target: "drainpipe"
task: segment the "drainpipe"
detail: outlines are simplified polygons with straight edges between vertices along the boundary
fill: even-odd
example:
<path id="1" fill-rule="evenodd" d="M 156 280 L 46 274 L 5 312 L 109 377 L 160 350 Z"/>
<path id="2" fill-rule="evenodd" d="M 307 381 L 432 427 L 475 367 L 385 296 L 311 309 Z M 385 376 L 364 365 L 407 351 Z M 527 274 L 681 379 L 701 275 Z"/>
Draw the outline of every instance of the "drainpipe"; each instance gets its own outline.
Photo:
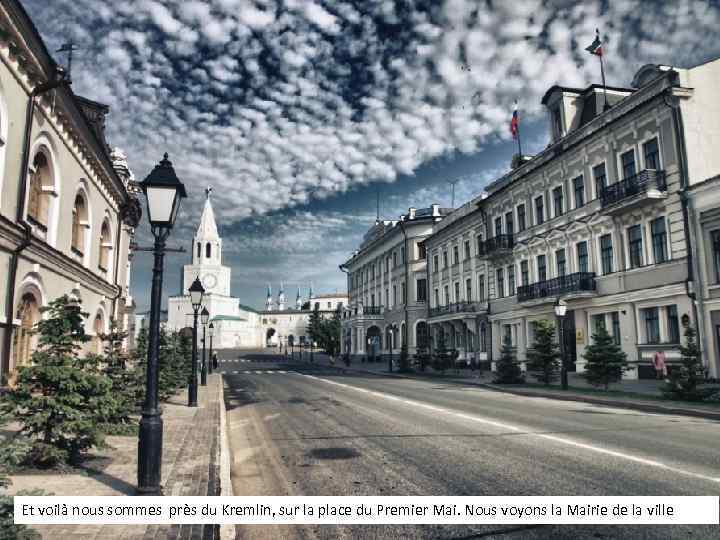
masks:
<path id="1" fill-rule="evenodd" d="M 675 130 L 677 134 L 676 147 L 679 163 L 681 188 L 680 195 L 683 218 L 683 227 L 687 249 L 687 276 L 685 282 L 686 293 L 691 302 L 700 351 L 701 353 L 707 351 L 704 320 L 704 314 L 702 294 L 698 296 L 696 291 L 703 288 L 699 270 L 694 262 L 693 254 L 697 247 L 697 241 L 691 224 L 695 222 L 694 210 L 689 194 L 689 177 L 687 162 L 687 148 L 684 133 L 684 125 L 680 109 L 679 100 L 671 95 L 673 88 L 669 88 L 664 97 L 664 103 L 671 109 Z M 708 358 L 705 366 L 710 366 Z"/>
<path id="2" fill-rule="evenodd" d="M 10 353 L 13 327 L 16 281 L 20 255 L 31 243 L 32 228 L 25 218 L 25 203 L 27 191 L 27 173 L 29 166 L 29 156 L 35 105 L 35 98 L 61 86 L 71 85 L 71 80 L 65 78 L 64 71 L 58 66 L 55 80 L 37 85 L 30 93 L 27 105 L 24 137 L 20 171 L 19 176 L 19 187 L 16 205 L 16 215 L 15 220 L 24 230 L 24 236 L 20 243 L 11 253 L 9 264 L 6 297 L 5 321 L 4 325 L 5 329 L 2 346 L 2 357 L 0 361 L 0 385 L 6 385 L 10 367 Z"/>

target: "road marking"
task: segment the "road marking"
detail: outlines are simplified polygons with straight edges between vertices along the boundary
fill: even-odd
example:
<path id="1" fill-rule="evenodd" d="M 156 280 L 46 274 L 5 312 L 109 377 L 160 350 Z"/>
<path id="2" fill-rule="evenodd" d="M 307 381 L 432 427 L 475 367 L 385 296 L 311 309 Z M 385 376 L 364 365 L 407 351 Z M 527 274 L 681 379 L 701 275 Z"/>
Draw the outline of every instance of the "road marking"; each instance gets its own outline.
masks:
<path id="1" fill-rule="evenodd" d="M 715 483 L 720 483 L 720 477 L 714 477 L 670 466 L 658 461 L 620 452 L 558 436 L 534 432 L 529 428 L 492 420 L 475 415 L 471 415 L 433 406 L 428 404 L 411 400 L 406 400 L 387 393 L 371 391 L 346 384 L 305 374 L 300 374 L 306 377 L 337 386 L 357 391 L 370 393 L 371 395 L 394 401 L 398 401 L 412 406 L 452 415 L 463 419 L 489 425 L 514 432 L 518 432 L 552 441 L 557 443 L 606 455 L 661 469 L 678 474 L 708 481 Z"/>

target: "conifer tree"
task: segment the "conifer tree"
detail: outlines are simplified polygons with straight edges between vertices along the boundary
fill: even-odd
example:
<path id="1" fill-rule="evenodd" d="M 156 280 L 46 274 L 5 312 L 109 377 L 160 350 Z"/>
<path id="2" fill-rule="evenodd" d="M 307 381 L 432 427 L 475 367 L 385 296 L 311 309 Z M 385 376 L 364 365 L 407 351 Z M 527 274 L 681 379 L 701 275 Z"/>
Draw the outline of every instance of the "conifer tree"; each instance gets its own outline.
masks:
<path id="1" fill-rule="evenodd" d="M 535 337 L 533 345 L 527 352 L 527 370 L 535 379 L 547 385 L 551 384 L 559 379 L 559 371 L 560 365 L 559 360 L 561 355 L 555 337 L 556 329 L 552 321 L 546 320 L 541 320 L 534 323 Z"/>
<path id="2" fill-rule="evenodd" d="M 83 316 L 78 307 L 65 295 L 53 301 L 41 310 L 48 315 L 37 324 L 36 331 L 39 336 L 38 347 L 31 357 L 31 365 L 19 367 L 17 385 L 7 393 L 4 407 L 20 425 L 22 433 L 30 437 L 32 446 L 28 459 L 39 466 L 52 466 L 62 462 L 78 463 L 83 453 L 90 448 L 103 446 L 103 434 L 98 425 L 102 418 L 102 412 L 112 407 L 111 382 L 101 375 L 84 369 L 79 361 L 81 345 L 89 340 L 84 331 Z"/>
<path id="3" fill-rule="evenodd" d="M 520 367 L 517 362 L 515 349 L 511 344 L 510 339 L 506 336 L 504 339 L 500 357 L 496 363 L 496 372 L 493 382 L 497 384 L 511 384 L 524 382 L 524 378 Z"/>
<path id="4" fill-rule="evenodd" d="M 322 336 L 322 318 L 319 311 L 319 307 L 316 305 L 310 316 L 307 328 L 307 332 L 310 338 L 311 342 L 316 342 L 320 343 Z"/>
<path id="5" fill-rule="evenodd" d="M 133 422 L 131 416 L 135 411 L 135 395 L 137 391 L 135 387 L 137 380 L 135 374 L 129 367 L 128 356 L 122 345 L 128 334 L 118 328 L 115 320 L 111 317 L 109 327 L 109 332 L 100 336 L 105 344 L 102 361 L 103 367 L 102 372 L 111 383 L 111 391 L 116 405 L 105 420 L 107 433 L 124 432 Z"/>
<path id="6" fill-rule="evenodd" d="M 586 362 L 585 371 L 582 375 L 592 386 L 602 386 L 606 391 L 610 384 L 621 381 L 623 373 L 628 369 L 627 356 L 622 350 L 620 346 L 615 343 L 614 339 L 602 325 L 592 337 L 592 343 L 587 347 L 583 356 Z"/>
<path id="7" fill-rule="evenodd" d="M 702 401 L 712 392 L 698 387 L 703 380 L 703 369 L 701 355 L 696 339 L 696 331 L 689 323 L 685 329 L 684 335 L 686 340 L 685 345 L 681 346 L 681 364 L 673 369 L 668 380 L 662 389 L 663 394 L 670 399 L 693 401 Z"/>

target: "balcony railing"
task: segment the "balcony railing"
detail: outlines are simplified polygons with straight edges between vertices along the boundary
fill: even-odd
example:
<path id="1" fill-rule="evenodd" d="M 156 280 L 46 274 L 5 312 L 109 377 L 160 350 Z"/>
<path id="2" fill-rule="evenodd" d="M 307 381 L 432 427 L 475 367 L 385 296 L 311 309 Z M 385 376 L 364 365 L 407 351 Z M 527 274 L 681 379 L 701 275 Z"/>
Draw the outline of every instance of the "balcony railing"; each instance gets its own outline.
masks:
<path id="1" fill-rule="evenodd" d="M 518 287 L 517 292 L 518 301 L 521 302 L 576 292 L 594 292 L 596 289 L 595 274 L 590 272 L 579 272 L 531 284 Z"/>
<path id="2" fill-rule="evenodd" d="M 601 203 L 603 208 L 645 193 L 652 188 L 661 191 L 665 191 L 667 187 L 665 171 L 661 170 L 646 169 L 635 175 L 603 188 L 600 195 Z"/>
<path id="3" fill-rule="evenodd" d="M 463 313 L 474 313 L 484 311 L 486 308 L 486 302 L 457 302 L 459 303 L 454 303 L 443 306 L 437 306 L 429 309 L 429 316 L 433 317 L 450 314 Z"/>
<path id="4" fill-rule="evenodd" d="M 489 238 L 482 242 L 480 246 L 480 255 L 490 255 L 513 249 L 514 245 L 514 234 L 502 234 L 491 238 Z"/>

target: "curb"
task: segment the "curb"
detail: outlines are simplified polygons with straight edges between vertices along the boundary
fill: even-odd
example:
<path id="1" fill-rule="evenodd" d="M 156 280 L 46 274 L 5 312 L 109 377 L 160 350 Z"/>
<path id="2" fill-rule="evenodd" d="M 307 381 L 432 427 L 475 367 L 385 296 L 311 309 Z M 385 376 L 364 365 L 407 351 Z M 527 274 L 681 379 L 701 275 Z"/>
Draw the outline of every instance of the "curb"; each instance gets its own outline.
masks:
<path id="1" fill-rule="evenodd" d="M 390 373 L 381 373 L 349 367 L 325 365 L 328 367 L 351 372 L 379 376 L 432 381 L 471 385 L 496 392 L 528 397 L 532 397 L 552 399 L 563 401 L 587 403 L 602 406 L 624 408 L 645 412 L 701 418 L 720 421 L 720 411 L 710 411 L 666 405 L 655 404 L 644 402 L 613 400 L 577 395 L 560 395 L 553 393 L 544 393 L 519 389 L 502 387 L 489 383 L 474 382 L 455 378 L 447 378 L 437 379 L 415 375 Z"/>
<path id="2" fill-rule="evenodd" d="M 220 478 L 221 496 L 234 496 L 230 473 L 231 469 L 229 442 L 227 427 L 227 413 L 224 401 L 224 379 L 220 375 L 219 394 L 220 420 Z M 231 524 L 222 524 L 220 527 L 220 538 L 223 540 L 233 540 L 236 536 L 235 526 Z"/>

